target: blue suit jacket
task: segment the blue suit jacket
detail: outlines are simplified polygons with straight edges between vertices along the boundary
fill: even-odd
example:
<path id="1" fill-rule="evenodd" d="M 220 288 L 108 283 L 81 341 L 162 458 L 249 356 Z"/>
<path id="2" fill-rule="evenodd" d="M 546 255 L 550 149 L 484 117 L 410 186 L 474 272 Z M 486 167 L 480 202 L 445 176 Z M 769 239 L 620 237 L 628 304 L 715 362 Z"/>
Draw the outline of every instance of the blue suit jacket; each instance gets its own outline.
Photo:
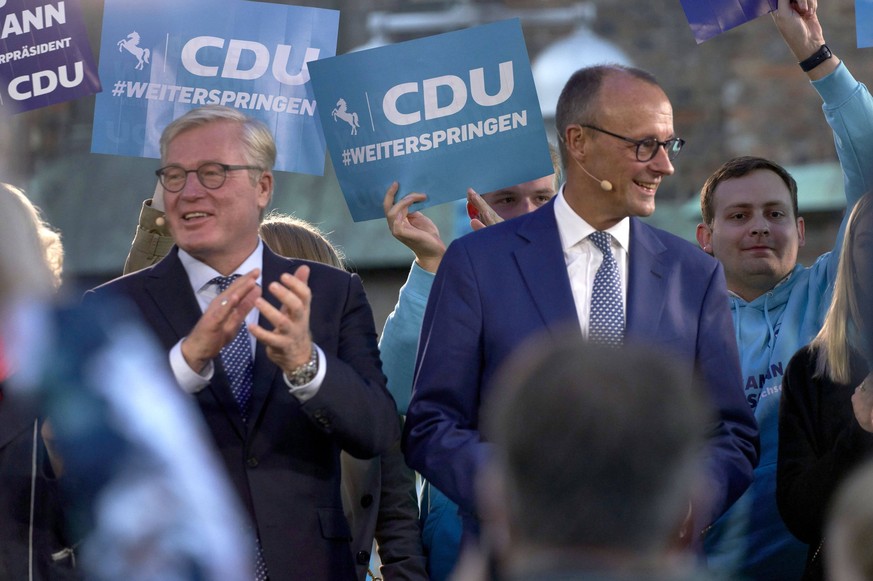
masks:
<path id="1" fill-rule="evenodd" d="M 229 475 L 259 534 L 270 579 L 356 579 L 350 546 L 351 533 L 343 511 L 340 490 L 340 449 L 363 459 L 385 452 L 400 435 L 395 404 L 387 390 L 379 359 L 372 314 L 359 277 L 319 263 L 281 258 L 265 247 L 263 253 L 263 287 L 304 263 L 310 266 L 309 286 L 312 290 L 310 324 L 312 339 L 325 353 L 327 371 L 318 393 L 303 404 L 290 394 L 278 367 L 268 359 L 263 343 L 256 346 L 250 419 L 243 424 L 220 361 L 216 359 L 212 382 L 195 396 Z M 87 293 L 85 300 L 98 300 L 109 293 L 130 298 L 167 350 L 189 333 L 202 314 L 175 247 L 166 258 L 152 267 L 112 281 Z M 279 309 L 278 300 L 266 291 L 263 296 Z M 273 328 L 262 315 L 259 324 L 269 330 Z"/>
<path id="2" fill-rule="evenodd" d="M 557 332 L 579 327 L 552 202 L 537 211 L 458 239 L 447 250 L 433 285 L 423 323 L 413 394 L 402 439 L 408 463 L 456 502 L 467 516 L 475 513 L 473 479 L 489 450 L 479 431 L 480 404 L 498 367 L 526 339 L 543 331 Z M 628 275 L 626 341 L 652 342 L 674 354 L 679 363 L 687 366 L 687 373 L 700 372 L 717 415 L 711 429 L 709 463 L 712 510 L 695 518 L 696 523 L 706 525 L 727 509 L 750 484 L 758 455 L 757 425 L 743 396 L 739 362 L 722 267 L 716 260 L 680 238 L 631 218 Z"/>

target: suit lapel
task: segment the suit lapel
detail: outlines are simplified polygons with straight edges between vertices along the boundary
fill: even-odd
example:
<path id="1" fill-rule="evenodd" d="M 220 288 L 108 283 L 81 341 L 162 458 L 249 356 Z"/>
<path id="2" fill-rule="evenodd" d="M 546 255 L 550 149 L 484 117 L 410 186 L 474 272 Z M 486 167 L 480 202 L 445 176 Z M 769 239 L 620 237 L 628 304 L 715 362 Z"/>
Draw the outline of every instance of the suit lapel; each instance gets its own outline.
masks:
<path id="1" fill-rule="evenodd" d="M 565 329 L 568 321 L 578 320 L 577 314 L 570 284 L 555 216 L 553 199 L 549 204 L 527 216 L 517 229 L 516 234 L 525 241 L 515 252 L 515 257 L 522 276 L 539 313 L 550 330 Z"/>
<path id="2" fill-rule="evenodd" d="M 188 335 L 201 316 L 200 308 L 190 284 L 187 274 L 178 257 L 178 249 L 174 246 L 169 255 L 153 267 L 148 273 L 148 277 L 145 282 L 145 291 L 153 299 L 156 310 L 166 319 L 176 335 L 169 342 L 173 344 L 183 337 Z"/>
<path id="3" fill-rule="evenodd" d="M 631 218 L 630 243 L 628 271 L 629 275 L 627 297 L 627 335 L 631 337 L 648 338 L 657 337 L 663 310 L 666 304 L 667 274 L 671 267 L 666 261 L 665 247 L 655 234 L 652 228 L 635 218 Z"/>
<path id="4" fill-rule="evenodd" d="M 191 287 L 187 274 L 178 257 L 178 250 L 175 246 L 166 258 L 153 267 L 145 284 L 145 290 L 152 298 L 158 311 L 166 319 L 176 336 L 165 342 L 173 345 L 188 334 L 202 315 L 199 304 Z M 210 397 L 216 401 L 239 436 L 243 438 L 246 431 L 239 412 L 237 404 L 231 392 L 228 379 L 220 360 L 217 356 L 214 360 L 214 375 L 209 384 L 197 397 Z"/>

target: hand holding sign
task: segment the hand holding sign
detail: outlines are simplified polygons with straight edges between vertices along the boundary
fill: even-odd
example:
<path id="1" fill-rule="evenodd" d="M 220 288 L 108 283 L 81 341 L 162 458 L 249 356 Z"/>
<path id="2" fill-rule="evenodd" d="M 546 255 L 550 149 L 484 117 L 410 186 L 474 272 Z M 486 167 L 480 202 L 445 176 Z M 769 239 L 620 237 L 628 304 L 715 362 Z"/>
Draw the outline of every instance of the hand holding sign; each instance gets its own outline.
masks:
<path id="1" fill-rule="evenodd" d="M 435 273 L 446 250 L 446 246 L 440 236 L 437 226 L 426 216 L 420 212 L 409 212 L 409 207 L 414 203 L 426 201 L 427 196 L 419 193 L 411 193 L 395 203 L 395 198 L 400 185 L 395 181 L 387 190 L 383 203 L 386 218 L 392 235 L 415 253 L 416 261 L 420 267 L 429 272 Z"/>

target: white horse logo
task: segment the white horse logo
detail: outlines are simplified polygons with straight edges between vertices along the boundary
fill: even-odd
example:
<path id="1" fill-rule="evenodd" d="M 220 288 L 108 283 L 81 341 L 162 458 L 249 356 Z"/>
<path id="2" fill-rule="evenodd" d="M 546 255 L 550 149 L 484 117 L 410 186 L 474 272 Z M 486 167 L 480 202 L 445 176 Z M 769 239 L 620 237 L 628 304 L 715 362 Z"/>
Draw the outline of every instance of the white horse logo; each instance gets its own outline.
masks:
<path id="1" fill-rule="evenodd" d="M 357 113 L 347 111 L 347 104 L 344 99 L 340 98 L 337 103 L 336 108 L 332 110 L 332 117 L 336 123 L 337 118 L 341 119 L 351 126 L 351 135 L 356 135 L 359 127 Z"/>
<path id="2" fill-rule="evenodd" d="M 144 64 L 149 64 L 150 50 L 147 48 L 141 48 L 138 46 L 140 41 L 140 35 L 135 31 L 128 35 L 126 39 L 120 40 L 117 44 L 120 53 L 124 49 L 125 49 L 137 58 L 138 62 L 134 69 L 140 70 L 143 69 Z"/>

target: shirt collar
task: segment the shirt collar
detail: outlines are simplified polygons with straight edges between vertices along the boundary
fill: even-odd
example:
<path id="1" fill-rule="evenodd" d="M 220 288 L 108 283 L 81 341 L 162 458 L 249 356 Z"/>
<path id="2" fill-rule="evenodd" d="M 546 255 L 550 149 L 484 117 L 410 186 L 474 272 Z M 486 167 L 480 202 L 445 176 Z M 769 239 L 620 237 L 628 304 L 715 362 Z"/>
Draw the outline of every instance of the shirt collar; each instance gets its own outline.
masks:
<path id="1" fill-rule="evenodd" d="M 192 287 L 197 292 L 203 290 L 213 278 L 223 275 L 210 266 L 198 260 L 185 251 L 180 248 L 178 254 L 180 260 L 187 274 Z M 258 244 L 255 249 L 231 274 L 238 274 L 242 275 L 256 268 L 260 269 L 261 273 L 256 281 L 258 285 L 262 285 L 263 243 L 259 238 Z"/>
<path id="2" fill-rule="evenodd" d="M 563 250 L 567 251 L 596 230 L 573 210 L 569 205 L 564 196 L 564 186 L 562 185 L 556 197 L 554 209 Z M 607 230 L 625 251 L 629 251 L 629 237 L 630 223 L 629 218 L 626 217 Z"/>

